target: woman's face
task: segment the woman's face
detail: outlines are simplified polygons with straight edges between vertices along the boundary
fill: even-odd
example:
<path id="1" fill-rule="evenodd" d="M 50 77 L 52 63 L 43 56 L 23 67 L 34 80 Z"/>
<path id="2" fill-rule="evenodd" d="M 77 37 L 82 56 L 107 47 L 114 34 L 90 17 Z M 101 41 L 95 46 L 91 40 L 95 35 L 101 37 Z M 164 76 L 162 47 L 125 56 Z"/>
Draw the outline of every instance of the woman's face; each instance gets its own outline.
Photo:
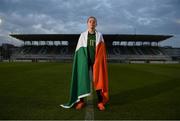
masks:
<path id="1" fill-rule="evenodd" d="M 88 23 L 87 21 L 88 27 L 88 29 L 95 29 L 95 28 L 97 24 L 95 19 L 93 18 L 89 18 Z"/>

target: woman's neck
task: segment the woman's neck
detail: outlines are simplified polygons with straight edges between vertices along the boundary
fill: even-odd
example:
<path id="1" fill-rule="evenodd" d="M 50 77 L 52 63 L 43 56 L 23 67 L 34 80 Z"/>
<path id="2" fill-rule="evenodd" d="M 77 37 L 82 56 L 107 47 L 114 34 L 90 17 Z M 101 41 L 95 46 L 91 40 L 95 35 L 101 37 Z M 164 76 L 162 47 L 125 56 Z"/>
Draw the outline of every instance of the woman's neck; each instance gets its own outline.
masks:
<path id="1" fill-rule="evenodd" d="M 90 34 L 94 34 L 95 33 L 95 29 L 88 29 L 88 31 Z"/>

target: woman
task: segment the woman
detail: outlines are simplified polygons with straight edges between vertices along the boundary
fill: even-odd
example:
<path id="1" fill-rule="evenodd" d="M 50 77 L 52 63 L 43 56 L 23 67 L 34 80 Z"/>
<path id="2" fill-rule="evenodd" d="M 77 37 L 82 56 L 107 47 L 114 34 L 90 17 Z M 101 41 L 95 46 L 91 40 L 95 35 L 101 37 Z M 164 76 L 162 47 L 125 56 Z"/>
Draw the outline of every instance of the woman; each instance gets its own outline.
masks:
<path id="1" fill-rule="evenodd" d="M 86 32 L 81 33 L 80 37 L 77 44 L 73 62 L 72 79 L 71 84 L 70 97 L 70 101 L 66 104 L 61 106 L 65 108 L 71 108 L 75 103 L 75 108 L 78 110 L 83 108 L 85 106 L 84 97 L 90 96 L 91 92 L 91 82 L 89 74 L 90 67 L 92 69 L 93 75 L 93 87 L 95 88 L 98 98 L 98 102 L 97 106 L 99 110 L 105 110 L 105 106 L 109 99 L 108 92 L 108 78 L 107 65 L 106 50 L 104 41 L 103 37 L 101 33 L 96 31 L 97 21 L 96 17 L 90 16 L 87 20 L 87 26 L 88 28 Z"/>

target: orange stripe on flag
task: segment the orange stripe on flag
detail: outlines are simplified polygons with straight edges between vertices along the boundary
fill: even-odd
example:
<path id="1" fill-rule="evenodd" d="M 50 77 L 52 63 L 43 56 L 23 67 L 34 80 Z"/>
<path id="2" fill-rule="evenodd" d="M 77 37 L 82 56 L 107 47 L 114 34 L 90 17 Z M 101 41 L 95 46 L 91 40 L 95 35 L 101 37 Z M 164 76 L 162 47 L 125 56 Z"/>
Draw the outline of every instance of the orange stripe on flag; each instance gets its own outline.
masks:
<path id="1" fill-rule="evenodd" d="M 93 83 L 96 90 L 100 90 L 101 88 L 102 92 L 101 93 L 103 97 L 103 101 L 105 105 L 109 99 L 108 88 L 108 77 L 107 64 L 106 49 L 105 44 L 102 40 L 96 47 L 95 62 L 94 61 L 93 72 Z"/>

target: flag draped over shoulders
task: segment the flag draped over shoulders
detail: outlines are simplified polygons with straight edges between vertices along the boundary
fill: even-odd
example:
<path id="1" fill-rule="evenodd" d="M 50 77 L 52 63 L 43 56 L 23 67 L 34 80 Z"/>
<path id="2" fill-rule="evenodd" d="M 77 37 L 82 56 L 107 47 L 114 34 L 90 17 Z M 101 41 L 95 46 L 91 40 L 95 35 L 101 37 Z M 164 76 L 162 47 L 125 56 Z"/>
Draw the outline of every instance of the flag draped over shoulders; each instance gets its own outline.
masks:
<path id="1" fill-rule="evenodd" d="M 67 108 L 71 108 L 74 104 L 80 100 L 80 98 L 86 97 L 90 95 L 91 93 L 91 82 L 89 74 L 88 63 L 88 52 L 87 47 L 88 31 L 84 31 L 86 32 L 81 33 L 76 48 L 73 61 L 72 76 L 71 80 L 70 93 L 70 98 L 68 103 L 66 104 L 61 105 L 62 107 Z M 108 77 L 107 66 L 106 49 L 104 41 L 102 34 L 96 31 L 96 44 L 95 55 L 95 59 L 93 67 L 93 85 L 96 90 L 101 90 L 101 92 L 103 99 L 103 103 L 106 104 L 109 99 L 108 92 Z"/>

